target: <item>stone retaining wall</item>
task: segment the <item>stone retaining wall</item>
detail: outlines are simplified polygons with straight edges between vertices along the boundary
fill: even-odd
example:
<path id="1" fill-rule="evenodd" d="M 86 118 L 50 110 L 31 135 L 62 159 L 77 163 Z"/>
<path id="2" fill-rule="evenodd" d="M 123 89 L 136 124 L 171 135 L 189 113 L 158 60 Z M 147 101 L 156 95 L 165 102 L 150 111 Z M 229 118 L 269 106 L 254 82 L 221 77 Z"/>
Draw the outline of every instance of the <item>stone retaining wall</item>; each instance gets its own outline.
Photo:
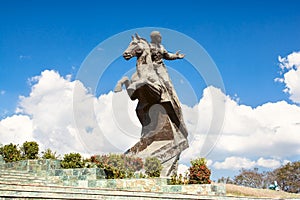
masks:
<path id="1" fill-rule="evenodd" d="M 40 172 L 45 172 L 54 169 L 60 169 L 60 160 L 44 159 L 40 159 L 38 160 L 24 160 L 16 162 L 6 163 L 0 164 L 0 169 L 4 169 L 22 171 L 28 171 L 28 172 L 40 174 Z"/>
<path id="2" fill-rule="evenodd" d="M 89 187 L 88 181 L 95 180 L 99 180 L 101 179 L 106 180 L 105 178 L 106 176 L 104 170 L 99 168 L 83 168 L 81 169 L 56 169 L 47 171 L 46 175 L 47 179 L 48 180 L 54 182 L 60 182 L 62 185 L 67 186 L 72 186 Z"/>
<path id="3" fill-rule="evenodd" d="M 176 193 L 194 194 L 203 195 L 226 195 L 226 189 L 224 184 L 200 184 L 178 185 L 168 185 L 169 179 L 163 178 L 151 178 L 149 179 L 127 179 L 93 180 L 88 181 L 89 187 L 107 188 L 111 188 L 123 190 L 128 190 L 150 192 Z"/>

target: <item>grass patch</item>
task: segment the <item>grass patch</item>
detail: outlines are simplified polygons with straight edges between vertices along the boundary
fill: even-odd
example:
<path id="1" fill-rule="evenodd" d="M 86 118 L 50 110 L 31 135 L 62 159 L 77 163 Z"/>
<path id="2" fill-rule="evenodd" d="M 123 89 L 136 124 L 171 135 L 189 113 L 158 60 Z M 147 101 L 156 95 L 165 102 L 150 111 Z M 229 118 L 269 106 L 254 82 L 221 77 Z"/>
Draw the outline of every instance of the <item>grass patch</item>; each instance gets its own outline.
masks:
<path id="1" fill-rule="evenodd" d="M 230 184 L 226 184 L 226 195 L 229 196 L 236 196 L 251 197 L 270 198 L 282 199 L 283 198 L 300 198 L 300 194 L 297 194 L 289 193 L 282 191 L 277 191 L 266 189 L 259 189 L 241 186 Z"/>

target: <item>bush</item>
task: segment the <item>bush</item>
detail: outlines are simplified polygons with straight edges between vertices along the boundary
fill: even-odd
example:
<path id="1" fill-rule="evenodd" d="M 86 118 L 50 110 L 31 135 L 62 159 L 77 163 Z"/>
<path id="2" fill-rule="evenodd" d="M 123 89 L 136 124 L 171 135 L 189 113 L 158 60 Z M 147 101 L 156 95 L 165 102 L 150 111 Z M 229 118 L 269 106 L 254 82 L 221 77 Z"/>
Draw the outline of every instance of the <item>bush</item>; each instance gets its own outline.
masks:
<path id="1" fill-rule="evenodd" d="M 28 141 L 24 142 L 22 148 L 21 146 L 22 155 L 23 159 L 38 159 L 39 147 L 38 143 L 33 141 L 31 142 L 26 142 Z"/>
<path id="2" fill-rule="evenodd" d="M 181 185 L 185 184 L 184 185 L 189 183 L 188 177 L 188 173 L 186 172 L 184 177 L 182 174 L 177 175 L 177 174 L 178 173 L 174 172 L 171 177 L 170 182 L 171 185 Z"/>
<path id="3" fill-rule="evenodd" d="M 211 182 L 210 178 L 211 172 L 206 165 L 206 159 L 204 158 L 198 158 L 200 159 L 191 160 L 191 166 L 189 169 L 189 183 L 192 184 L 210 184 Z"/>
<path id="4" fill-rule="evenodd" d="M 61 162 L 61 167 L 65 169 L 72 168 L 80 168 L 84 167 L 84 162 L 82 160 L 82 156 L 78 153 L 71 153 L 69 154 L 65 154 L 63 160 Z"/>
<path id="5" fill-rule="evenodd" d="M 56 155 L 56 152 L 54 152 L 50 149 L 49 148 L 47 149 L 43 152 L 42 153 L 42 158 L 45 159 L 58 159 L 59 156 Z"/>
<path id="6" fill-rule="evenodd" d="M 4 146 L 0 148 L 0 153 L 2 156 L 5 162 L 15 162 L 21 160 L 21 154 L 20 150 L 19 150 L 17 145 L 11 143 L 9 144 Z"/>
<path id="7" fill-rule="evenodd" d="M 143 164 L 144 166 L 142 159 L 138 157 L 129 156 L 125 155 L 121 155 L 124 157 L 125 164 L 124 162 L 126 168 L 131 170 L 132 172 L 136 172 L 141 170 L 142 168 L 143 170 Z"/>
<path id="8" fill-rule="evenodd" d="M 105 174 L 106 174 L 106 178 L 109 179 L 116 179 L 131 178 L 133 175 L 134 174 L 130 171 L 128 171 L 124 169 L 118 168 L 120 167 L 115 167 L 111 165 L 105 165 L 103 166 L 104 170 Z"/>
<path id="9" fill-rule="evenodd" d="M 146 157 L 145 166 L 145 171 L 146 175 L 148 175 L 150 177 L 160 177 L 161 169 L 162 171 L 162 166 L 160 160 L 155 157 L 148 157 L 147 159 Z"/>
<path id="10" fill-rule="evenodd" d="M 90 160 L 92 163 L 96 163 L 98 167 L 103 168 L 106 174 L 106 178 L 108 179 L 125 178 L 129 178 L 133 177 L 134 173 L 135 172 L 141 170 L 143 166 L 143 163 L 141 158 L 131 157 L 133 156 L 127 156 L 123 154 L 108 154 L 110 155 L 92 156 Z"/>

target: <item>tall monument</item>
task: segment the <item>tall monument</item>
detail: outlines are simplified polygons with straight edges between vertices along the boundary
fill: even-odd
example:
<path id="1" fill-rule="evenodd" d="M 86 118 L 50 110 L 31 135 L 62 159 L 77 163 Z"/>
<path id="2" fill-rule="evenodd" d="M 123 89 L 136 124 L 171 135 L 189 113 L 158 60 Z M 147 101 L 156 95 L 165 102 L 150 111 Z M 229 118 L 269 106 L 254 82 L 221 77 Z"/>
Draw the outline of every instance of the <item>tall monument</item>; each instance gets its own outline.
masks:
<path id="1" fill-rule="evenodd" d="M 188 133 L 183 118 L 180 103 L 163 60 L 172 60 L 184 58 L 184 54 L 177 52 L 174 54 L 168 52 L 161 43 L 162 37 L 158 31 L 151 32 L 151 43 L 137 34 L 133 36 L 128 48 L 124 51 L 123 56 L 126 60 L 137 57 L 136 68 L 136 72 L 132 75 L 131 79 L 124 77 L 118 82 L 115 88 L 115 92 L 120 92 L 122 89 L 122 85 L 125 85 L 128 94 L 132 101 L 138 99 L 138 103 L 136 109 L 136 113 L 139 120 L 142 125 L 142 131 L 140 141 L 124 153 L 134 155 L 142 158 L 151 157 L 156 157 L 161 161 L 163 168 L 161 176 L 170 176 L 173 172 L 177 171 L 179 157 L 182 151 L 189 147 L 187 139 Z"/>

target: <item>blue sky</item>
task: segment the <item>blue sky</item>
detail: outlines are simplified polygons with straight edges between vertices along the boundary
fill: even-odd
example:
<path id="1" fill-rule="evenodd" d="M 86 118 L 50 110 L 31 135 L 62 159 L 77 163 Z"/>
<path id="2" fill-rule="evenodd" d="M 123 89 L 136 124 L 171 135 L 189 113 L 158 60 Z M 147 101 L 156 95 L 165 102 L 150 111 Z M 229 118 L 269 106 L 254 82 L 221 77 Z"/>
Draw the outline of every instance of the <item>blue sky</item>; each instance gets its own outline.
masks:
<path id="1" fill-rule="evenodd" d="M 248 105 L 256 106 L 267 101 L 274 101 L 289 98 L 281 92 L 281 86 L 273 82 L 278 72 L 277 66 L 277 55 L 286 55 L 297 49 L 300 43 L 299 34 L 299 24 L 298 1 L 247 1 L 243 2 L 237 1 L 188 1 L 184 3 L 182 1 L 151 3 L 141 9 L 138 2 L 131 1 L 131 3 L 102 1 L 79 1 L 75 4 L 70 1 L 2 1 L 1 12 L 1 58 L 0 62 L 1 70 L 1 90 L 7 91 L 7 100 L 1 98 L 1 110 L 14 109 L 12 102 L 16 101 L 19 94 L 25 94 L 29 90 L 25 83 L 28 78 L 38 74 L 44 69 L 56 69 L 62 74 L 75 73 L 86 56 L 96 45 L 109 37 L 125 30 L 142 27 L 162 27 L 176 30 L 185 34 L 196 40 L 206 49 L 217 65 L 222 75 L 228 94 L 238 94 L 242 102 Z"/>
<path id="2" fill-rule="evenodd" d="M 236 100 L 238 105 L 249 106 L 253 109 L 268 103 L 273 103 L 284 101 L 289 105 L 298 107 L 298 102 L 291 100 L 289 93 L 283 92 L 285 85 L 273 79 L 281 77 L 278 56 L 285 57 L 300 50 L 300 16 L 299 12 L 300 2 L 296 0 L 252 1 L 179 1 L 148 1 L 148 4 L 142 4 L 138 1 L 46 1 L 13 1 L 0 1 L 0 92 L 0 121 L 13 116 L 17 107 L 21 104 L 19 96 L 29 97 L 35 83 L 28 81 L 31 77 L 40 76 L 44 70 L 55 70 L 62 78 L 71 73 L 73 81 L 84 60 L 95 47 L 110 37 L 122 32 L 133 29 L 147 27 L 160 27 L 177 31 L 190 37 L 200 44 L 210 56 L 218 68 L 225 86 L 225 95 Z M 189 106 L 195 106 L 203 96 L 203 91 L 207 86 L 200 77 L 194 75 L 191 67 L 181 68 L 190 64 L 185 60 L 166 62 L 181 74 L 190 82 L 197 96 L 196 100 L 190 100 L 185 93 L 185 89 L 180 86 L 178 79 L 173 77 L 181 102 Z M 98 86 L 95 96 L 98 97 L 111 91 L 123 72 L 116 67 L 124 64 L 129 70 L 134 61 L 128 64 L 120 57 L 112 65 Z M 299 153 L 290 157 L 281 156 L 278 160 L 295 160 L 299 159 Z M 169 49 L 170 45 L 165 44 L 166 48 L 175 53 L 176 49 Z M 223 158 L 231 156 L 229 152 Z M 180 48 L 180 41 L 173 41 L 177 43 Z M 149 35 L 141 35 L 148 39 Z M 265 159 L 273 157 L 269 154 Z M 256 159 L 253 155 L 250 159 Z"/>

